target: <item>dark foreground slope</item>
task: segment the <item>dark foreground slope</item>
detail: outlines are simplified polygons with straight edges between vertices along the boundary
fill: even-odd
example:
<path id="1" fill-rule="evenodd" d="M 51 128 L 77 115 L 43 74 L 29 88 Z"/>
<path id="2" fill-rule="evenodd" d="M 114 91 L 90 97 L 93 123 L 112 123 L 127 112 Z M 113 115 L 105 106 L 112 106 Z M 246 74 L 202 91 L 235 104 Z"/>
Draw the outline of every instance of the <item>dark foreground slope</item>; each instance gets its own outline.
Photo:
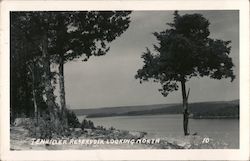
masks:
<path id="1" fill-rule="evenodd" d="M 159 105 L 155 105 L 135 106 L 113 107 L 108 108 L 90 109 L 82 109 L 74 110 L 74 112 L 78 115 L 87 115 L 87 117 L 102 117 L 123 116 L 127 116 L 148 115 L 169 114 L 181 114 L 182 112 L 182 104 L 163 104 Z M 239 118 L 239 100 L 235 100 L 233 101 L 209 102 L 190 103 L 189 105 L 190 111 L 190 117 L 198 119 L 205 118 Z"/>

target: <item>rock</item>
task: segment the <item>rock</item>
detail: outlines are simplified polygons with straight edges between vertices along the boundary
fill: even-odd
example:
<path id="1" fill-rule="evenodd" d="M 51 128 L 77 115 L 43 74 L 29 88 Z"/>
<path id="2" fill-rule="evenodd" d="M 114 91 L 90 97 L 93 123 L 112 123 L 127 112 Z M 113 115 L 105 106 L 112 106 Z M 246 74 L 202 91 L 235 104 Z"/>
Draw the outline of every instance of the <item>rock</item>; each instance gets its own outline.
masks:
<path id="1" fill-rule="evenodd" d="M 129 131 L 129 134 L 135 136 L 140 136 L 140 133 L 136 131 Z"/>
<path id="2" fill-rule="evenodd" d="M 82 129 L 80 128 L 74 128 L 74 131 L 77 132 L 82 131 Z"/>
<path id="3" fill-rule="evenodd" d="M 28 135 L 29 131 L 28 130 L 21 127 L 11 127 L 10 130 L 13 135 L 16 135 L 14 134 L 19 135 L 26 137 Z"/>
<path id="4" fill-rule="evenodd" d="M 140 138 L 144 137 L 145 133 L 136 131 L 129 131 L 129 133 L 127 134 L 132 135 L 133 138 Z"/>
<path id="5" fill-rule="evenodd" d="M 170 146 L 172 150 L 173 149 L 190 149 L 192 147 L 191 138 L 187 137 L 183 138 L 164 138 L 162 142 L 164 144 L 166 144 Z"/>
<path id="6" fill-rule="evenodd" d="M 84 133 L 85 132 L 89 134 L 92 132 L 92 129 L 84 129 Z"/>
<path id="7" fill-rule="evenodd" d="M 78 137 L 82 134 L 82 129 L 80 128 L 74 128 L 74 131 L 72 133 L 73 136 Z"/>
<path id="8" fill-rule="evenodd" d="M 178 146 L 184 148 L 182 149 L 187 149 L 191 148 L 191 146 L 190 142 L 180 142 L 182 143 L 177 143 Z"/>
<path id="9" fill-rule="evenodd" d="M 17 126 L 24 126 L 28 125 L 32 122 L 30 118 L 16 118 L 14 122 L 14 125 Z"/>

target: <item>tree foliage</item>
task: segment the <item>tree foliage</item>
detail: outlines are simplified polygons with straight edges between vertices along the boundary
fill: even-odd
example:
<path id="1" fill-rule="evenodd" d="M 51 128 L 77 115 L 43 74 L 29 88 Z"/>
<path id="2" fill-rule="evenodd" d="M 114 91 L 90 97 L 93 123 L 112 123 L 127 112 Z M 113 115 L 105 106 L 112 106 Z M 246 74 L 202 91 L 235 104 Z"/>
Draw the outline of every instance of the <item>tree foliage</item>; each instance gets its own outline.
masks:
<path id="1" fill-rule="evenodd" d="M 84 119 L 83 121 L 82 119 L 81 128 L 82 130 L 87 129 L 95 129 L 94 123 L 90 120 L 88 120 Z"/>
<path id="2" fill-rule="evenodd" d="M 67 110 L 66 111 L 66 115 L 68 123 L 68 126 L 71 128 L 80 128 L 80 124 L 81 125 L 77 117 L 73 111 Z"/>
<path id="3" fill-rule="evenodd" d="M 163 88 L 159 89 L 163 96 L 167 96 L 171 92 L 179 89 L 179 84 L 181 84 L 183 107 L 183 121 L 184 135 L 189 135 L 188 123 L 189 113 L 188 103 L 189 89 L 186 93 L 186 82 L 190 80 L 193 77 L 202 77 L 207 76 L 214 79 L 231 78 L 232 82 L 235 77 L 233 73 L 233 66 L 232 60 L 229 56 L 231 48 L 230 41 L 217 40 L 209 37 L 210 34 L 209 29 L 209 21 L 200 14 L 191 14 L 179 15 L 176 10 L 174 13 L 174 19 L 172 23 L 167 23 L 168 27 L 165 31 L 159 32 L 155 32 L 154 35 L 158 41 L 158 45 L 154 45 L 154 49 L 156 53 L 151 52 L 148 48 L 146 52 L 143 53 L 142 57 L 144 60 L 144 64 L 142 68 L 137 71 L 135 78 L 140 79 L 140 82 L 152 79 L 156 82 L 160 82 Z"/>
<path id="4" fill-rule="evenodd" d="M 36 49 L 39 54 L 39 49 L 41 37 L 42 37 L 45 31 L 48 36 L 48 42 L 49 53 L 52 55 L 60 54 L 64 54 L 64 60 L 71 60 L 84 56 L 84 61 L 92 55 L 102 55 L 106 53 L 110 48 L 106 44 L 112 41 L 119 36 L 129 27 L 130 17 L 129 18 L 130 11 L 84 11 L 46 12 L 40 12 L 32 11 L 28 12 L 11 12 L 13 34 L 22 33 L 22 37 L 20 37 L 17 35 L 13 35 L 13 39 L 20 39 L 19 43 L 24 43 L 23 38 L 27 38 L 28 42 L 33 44 L 28 46 L 32 49 Z"/>
<path id="5" fill-rule="evenodd" d="M 40 106 L 40 109 L 42 109 L 46 106 L 44 100 L 42 99 L 43 91 L 44 87 L 42 82 L 43 80 L 42 74 L 43 72 L 41 63 L 41 59 L 39 57 L 39 49 L 38 44 L 29 34 L 30 32 L 27 27 L 28 24 L 25 23 L 23 14 L 19 13 L 15 14 L 10 13 L 10 18 L 11 23 L 10 32 L 11 43 L 10 54 L 11 52 L 10 59 L 10 64 L 11 73 L 10 71 L 11 81 L 10 79 L 11 87 L 11 118 L 12 122 L 15 117 L 30 116 L 34 116 L 33 114 L 34 108 L 32 103 L 34 99 L 32 95 L 32 84 L 34 84 L 35 88 L 36 97 L 37 101 Z M 34 74 L 35 78 L 33 81 L 32 74 Z"/>
<path id="6" fill-rule="evenodd" d="M 155 32 L 154 35 L 158 41 L 158 45 L 154 45 L 155 53 L 150 51 L 147 47 L 147 51 L 143 53 L 142 57 L 144 61 L 143 67 L 137 71 L 135 78 L 145 81 L 152 79 L 157 82 L 161 82 L 162 88 L 160 90 L 165 97 L 171 92 L 179 89 L 178 82 L 185 82 L 189 80 L 193 77 L 200 77 L 207 76 L 214 79 L 231 78 L 232 82 L 235 77 L 233 73 L 233 66 L 232 60 L 229 56 L 231 47 L 230 45 L 230 41 L 219 40 L 210 38 L 209 25 L 209 21 L 200 14 L 189 14 L 181 15 L 176 11 L 174 14 L 174 19 L 172 23 L 167 23 L 168 27 L 165 31 L 159 32 Z"/>

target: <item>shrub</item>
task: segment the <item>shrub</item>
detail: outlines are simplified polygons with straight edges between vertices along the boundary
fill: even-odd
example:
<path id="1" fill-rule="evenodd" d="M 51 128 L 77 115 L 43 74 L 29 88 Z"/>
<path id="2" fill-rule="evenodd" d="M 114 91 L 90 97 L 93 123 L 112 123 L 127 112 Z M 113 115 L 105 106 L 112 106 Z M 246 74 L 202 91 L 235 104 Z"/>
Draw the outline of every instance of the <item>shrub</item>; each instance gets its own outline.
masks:
<path id="1" fill-rule="evenodd" d="M 102 130 L 106 131 L 106 128 L 103 126 L 97 126 L 96 129 L 98 130 Z"/>
<path id="2" fill-rule="evenodd" d="M 95 129 L 94 123 L 90 120 L 86 121 L 88 120 L 84 119 L 81 124 L 81 127 L 83 131 L 85 128 L 90 129 Z"/>
<path id="3" fill-rule="evenodd" d="M 55 124 L 50 118 L 50 116 L 49 111 L 43 111 L 40 116 L 39 114 L 38 120 L 38 124 L 36 123 L 37 121 L 34 119 L 29 119 L 31 120 L 27 122 L 24 127 L 29 130 L 29 135 L 32 137 L 48 139 L 52 138 L 56 138 L 70 135 L 70 133 L 66 126 L 63 126 L 58 117 L 58 120 L 53 120 L 55 121 L 59 121 Z M 73 112 L 67 110 L 66 114 L 68 122 L 69 127 L 76 128 L 80 127 L 80 124 L 76 116 Z M 62 126 L 56 126 L 58 125 L 62 125 Z"/>
<path id="4" fill-rule="evenodd" d="M 56 127 L 54 123 L 52 123 L 49 117 L 49 114 L 46 114 L 41 117 L 39 117 L 38 123 L 37 125 L 35 119 L 25 126 L 25 128 L 29 130 L 29 135 L 32 137 L 40 138 L 44 139 L 48 139 L 60 137 L 64 135 L 64 128 L 63 130 L 60 126 Z"/>
<path id="5" fill-rule="evenodd" d="M 116 130 L 112 125 L 109 129 L 109 130 L 113 131 Z"/>
<path id="6" fill-rule="evenodd" d="M 68 122 L 68 126 L 71 128 L 80 128 L 81 126 L 81 125 L 77 117 L 73 111 L 67 110 L 66 109 L 66 114 Z"/>

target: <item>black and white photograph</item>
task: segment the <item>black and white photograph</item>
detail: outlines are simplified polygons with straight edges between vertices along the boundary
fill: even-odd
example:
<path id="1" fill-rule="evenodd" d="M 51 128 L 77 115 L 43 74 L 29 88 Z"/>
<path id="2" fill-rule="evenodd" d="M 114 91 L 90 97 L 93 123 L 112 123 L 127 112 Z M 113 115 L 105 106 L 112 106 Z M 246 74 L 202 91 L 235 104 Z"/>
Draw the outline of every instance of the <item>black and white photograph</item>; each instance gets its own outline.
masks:
<path id="1" fill-rule="evenodd" d="M 179 11 L 90 11 L 54 12 L 39 11 L 10 12 L 11 33 L 11 127 L 10 132 L 12 150 L 25 149 L 76 149 L 109 148 L 113 149 L 142 148 L 171 149 L 228 148 L 239 149 L 239 11 Z"/>
<path id="2" fill-rule="evenodd" d="M 197 150 L 241 150 L 242 117 L 241 112 L 246 107 L 242 102 L 241 85 L 242 77 L 240 59 L 242 53 L 240 49 L 240 17 L 241 11 L 237 9 L 181 9 L 177 7 L 166 10 L 106 9 L 74 10 L 70 9 L 52 10 L 9 10 L 9 68 L 9 105 L 8 109 L 9 129 L 9 151 L 45 151 L 78 150 L 82 151 L 109 150 Z"/>

